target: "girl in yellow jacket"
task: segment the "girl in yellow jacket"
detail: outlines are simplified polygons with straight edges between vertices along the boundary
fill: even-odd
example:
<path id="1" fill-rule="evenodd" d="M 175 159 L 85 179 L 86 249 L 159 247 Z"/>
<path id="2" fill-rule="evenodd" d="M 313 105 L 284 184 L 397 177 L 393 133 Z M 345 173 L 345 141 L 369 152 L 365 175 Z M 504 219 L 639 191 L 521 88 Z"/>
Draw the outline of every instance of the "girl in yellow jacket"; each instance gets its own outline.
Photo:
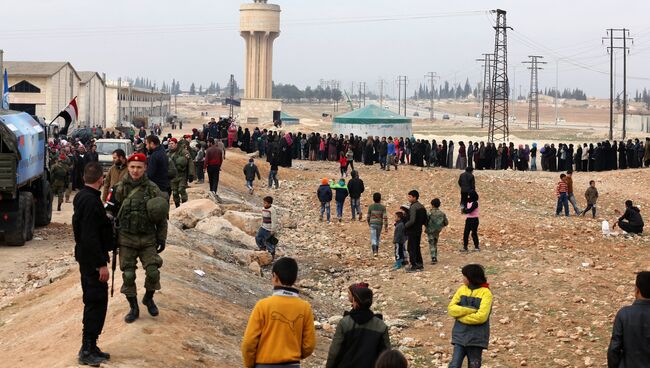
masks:
<path id="1" fill-rule="evenodd" d="M 483 267 L 478 264 L 470 264 L 463 267 L 464 285 L 459 288 L 453 297 L 448 307 L 448 314 L 456 319 L 452 331 L 452 343 L 454 347 L 453 356 L 448 368 L 461 368 L 463 361 L 467 356 L 469 368 L 481 368 L 482 350 L 487 349 L 489 340 L 489 318 L 491 313 L 492 299 L 492 294 L 489 288 Z"/>

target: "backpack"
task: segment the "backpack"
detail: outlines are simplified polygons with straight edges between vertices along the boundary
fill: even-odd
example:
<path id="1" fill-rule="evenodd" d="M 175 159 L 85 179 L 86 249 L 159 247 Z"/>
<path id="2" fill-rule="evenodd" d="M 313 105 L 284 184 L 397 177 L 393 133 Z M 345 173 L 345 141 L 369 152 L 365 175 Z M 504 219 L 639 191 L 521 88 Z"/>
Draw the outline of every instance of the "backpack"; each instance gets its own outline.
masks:
<path id="1" fill-rule="evenodd" d="M 428 219 L 427 228 L 430 229 L 435 230 L 439 230 L 443 228 L 444 220 L 444 216 L 434 216 L 428 215 Z"/>
<path id="2" fill-rule="evenodd" d="M 174 162 L 174 160 L 170 159 L 172 158 L 168 156 L 168 177 L 169 179 L 173 179 L 178 175 L 178 171 Z"/>

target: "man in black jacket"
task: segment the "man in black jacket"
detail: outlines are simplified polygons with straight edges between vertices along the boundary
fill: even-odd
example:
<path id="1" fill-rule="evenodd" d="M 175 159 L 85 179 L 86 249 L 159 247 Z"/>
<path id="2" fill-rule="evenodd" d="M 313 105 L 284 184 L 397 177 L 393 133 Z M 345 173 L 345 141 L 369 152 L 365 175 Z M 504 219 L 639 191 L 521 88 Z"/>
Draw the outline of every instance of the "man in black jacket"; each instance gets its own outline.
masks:
<path id="1" fill-rule="evenodd" d="M 356 214 L 357 212 L 358 214 L 359 221 L 362 221 L 362 213 L 360 203 L 360 198 L 361 194 L 365 191 L 364 182 L 360 179 L 357 170 L 352 170 L 351 174 L 351 178 L 348 183 L 348 190 L 350 198 L 351 206 L 352 220 L 355 220 Z"/>
<path id="2" fill-rule="evenodd" d="M 470 192 L 475 190 L 475 178 L 473 174 L 473 168 L 469 165 L 465 170 L 460 176 L 458 180 L 458 184 L 460 187 L 461 194 L 460 209 L 466 208 L 467 198 Z"/>
<path id="3" fill-rule="evenodd" d="M 108 300 L 108 286 L 109 272 L 107 266 L 109 259 L 108 253 L 113 247 L 112 226 L 100 199 L 100 189 L 103 185 L 104 178 L 101 166 L 96 162 L 90 162 L 84 169 L 84 178 L 85 185 L 75 197 L 73 202 L 74 212 L 72 221 L 75 240 L 75 258 L 79 265 L 84 304 L 82 346 L 78 355 L 79 364 L 84 365 L 98 366 L 102 361 L 110 359 L 110 355 L 101 351 L 96 344 L 98 338 L 102 331 L 106 315 Z"/>
<path id="4" fill-rule="evenodd" d="M 164 149 L 161 145 L 158 137 L 154 135 L 151 135 L 146 138 L 146 146 L 149 154 L 147 158 L 147 169 L 146 174 L 147 178 L 156 184 L 162 192 L 167 194 L 168 198 L 169 197 L 171 189 L 169 177 L 169 163 L 167 155 Z"/>
<path id="5" fill-rule="evenodd" d="M 612 334 L 607 356 L 608 360 L 608 368 L 614 368 L 622 367 L 631 368 L 639 368 L 648 367 L 648 362 L 650 362 L 650 344 L 648 340 L 650 313 L 650 272 L 644 271 L 638 273 L 636 279 L 635 297 L 636 299 L 632 305 L 621 308 L 615 318 Z"/>
<path id="6" fill-rule="evenodd" d="M 628 233 L 639 234 L 643 233 L 644 222 L 641 215 L 638 207 L 634 206 L 632 200 L 627 200 L 625 203 L 626 209 L 624 213 L 613 226 L 614 229 L 618 225 L 622 230 Z M 615 211 L 618 215 L 621 212 L 617 210 Z"/>
<path id="7" fill-rule="evenodd" d="M 413 190 L 408 193 L 408 200 L 411 204 L 409 210 L 409 219 L 405 225 L 406 234 L 408 239 L 408 251 L 411 264 L 411 268 L 406 271 L 408 272 L 423 271 L 423 261 L 420 246 L 422 232 L 422 228 L 427 222 L 427 212 L 423 205 L 418 201 L 419 195 L 418 191 Z"/>

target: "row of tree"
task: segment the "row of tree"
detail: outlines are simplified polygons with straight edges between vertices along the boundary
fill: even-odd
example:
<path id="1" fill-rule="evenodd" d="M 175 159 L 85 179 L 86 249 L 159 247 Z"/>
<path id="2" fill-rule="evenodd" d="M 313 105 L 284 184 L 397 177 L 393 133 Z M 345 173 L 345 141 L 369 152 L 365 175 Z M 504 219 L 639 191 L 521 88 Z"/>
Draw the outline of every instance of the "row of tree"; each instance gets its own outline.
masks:
<path id="1" fill-rule="evenodd" d="M 587 96 L 583 90 L 577 88 L 572 90 L 570 89 L 565 89 L 560 93 L 557 94 L 557 98 L 569 99 L 573 99 L 577 100 L 586 101 L 587 100 Z M 548 96 L 554 97 L 556 96 L 556 92 L 555 88 L 545 88 L 542 92 L 540 89 L 539 93 Z"/>
<path id="2" fill-rule="evenodd" d="M 297 86 L 290 84 L 277 84 L 273 83 L 272 92 L 273 97 L 276 98 L 291 102 L 299 102 L 306 99 L 309 102 L 318 101 L 319 103 L 325 101 L 329 102 L 334 101 L 338 102 L 343 99 L 343 94 L 341 90 L 337 88 L 332 88 L 328 86 L 324 88 L 320 85 L 315 88 L 308 86 L 303 90 L 299 89 Z"/>
<path id="3" fill-rule="evenodd" d="M 418 90 L 414 91 L 413 98 L 418 99 L 431 99 L 432 97 L 435 99 L 465 99 L 472 95 L 477 97 L 479 93 L 477 88 L 472 88 L 468 79 L 467 79 L 463 87 L 459 84 L 452 86 L 447 80 L 438 87 L 434 86 L 431 91 L 428 84 L 420 84 Z"/>

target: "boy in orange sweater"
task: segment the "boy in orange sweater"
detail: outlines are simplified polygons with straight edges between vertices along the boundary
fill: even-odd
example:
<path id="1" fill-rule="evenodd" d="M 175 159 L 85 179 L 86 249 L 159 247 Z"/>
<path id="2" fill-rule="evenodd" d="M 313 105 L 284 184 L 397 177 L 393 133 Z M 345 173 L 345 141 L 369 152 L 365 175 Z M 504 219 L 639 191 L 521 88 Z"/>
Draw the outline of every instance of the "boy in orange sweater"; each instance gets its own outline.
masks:
<path id="1" fill-rule="evenodd" d="M 284 257 L 277 260 L 272 266 L 272 283 L 274 288 L 272 296 L 260 300 L 255 306 L 251 314 L 247 325 L 242 344 L 242 352 L 244 367 L 249 368 L 256 368 L 299 367 L 301 360 L 306 358 L 312 354 L 315 348 L 315 333 L 313 313 L 309 303 L 299 298 L 298 290 L 292 287 L 297 278 L 298 270 L 297 262 L 293 258 Z"/>

